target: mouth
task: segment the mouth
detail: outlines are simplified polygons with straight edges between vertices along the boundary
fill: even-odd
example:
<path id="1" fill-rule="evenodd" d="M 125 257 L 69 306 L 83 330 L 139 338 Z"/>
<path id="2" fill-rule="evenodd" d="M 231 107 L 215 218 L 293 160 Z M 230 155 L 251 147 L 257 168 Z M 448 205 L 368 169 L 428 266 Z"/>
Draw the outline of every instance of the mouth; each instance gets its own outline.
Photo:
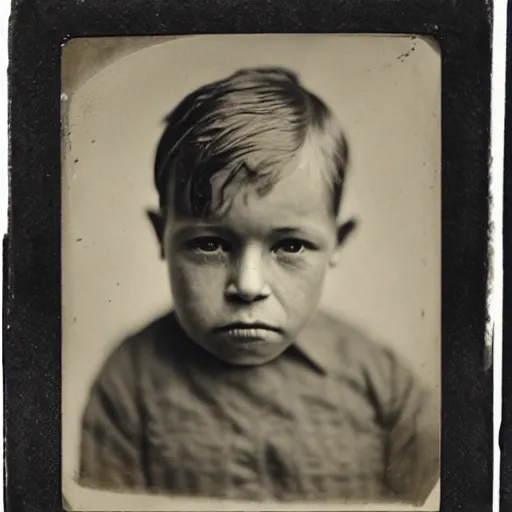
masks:
<path id="1" fill-rule="evenodd" d="M 238 341 L 252 342 L 257 341 L 272 341 L 281 336 L 283 333 L 282 329 L 271 325 L 259 322 L 251 323 L 236 322 L 224 325 L 214 329 L 215 333 L 223 335 Z"/>

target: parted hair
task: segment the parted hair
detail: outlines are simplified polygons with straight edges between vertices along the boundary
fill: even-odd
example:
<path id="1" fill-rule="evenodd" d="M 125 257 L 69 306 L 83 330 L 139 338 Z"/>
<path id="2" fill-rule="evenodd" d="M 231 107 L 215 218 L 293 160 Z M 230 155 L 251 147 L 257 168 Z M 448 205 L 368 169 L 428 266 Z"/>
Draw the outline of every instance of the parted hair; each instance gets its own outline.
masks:
<path id="1" fill-rule="evenodd" d="M 321 174 L 332 190 L 334 213 L 338 212 L 347 168 L 348 150 L 344 133 L 330 108 L 317 96 L 303 87 L 296 74 L 284 68 L 268 67 L 260 68 L 242 69 L 223 79 L 203 86 L 186 96 L 165 119 L 165 128 L 157 147 L 154 170 L 154 178 L 162 211 L 171 203 L 178 214 L 201 217 L 209 214 L 215 207 L 212 203 L 212 179 L 223 170 L 219 206 L 230 200 L 225 194 L 228 186 L 234 182 L 250 185 L 261 195 L 267 193 L 285 172 L 290 172 L 299 167 L 309 166 Z"/>

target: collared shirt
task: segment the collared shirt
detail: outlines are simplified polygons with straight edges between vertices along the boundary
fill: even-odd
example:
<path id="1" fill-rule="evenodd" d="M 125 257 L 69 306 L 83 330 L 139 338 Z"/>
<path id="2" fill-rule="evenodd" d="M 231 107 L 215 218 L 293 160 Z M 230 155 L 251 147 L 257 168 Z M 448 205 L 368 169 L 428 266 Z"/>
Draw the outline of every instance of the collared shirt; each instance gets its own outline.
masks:
<path id="1" fill-rule="evenodd" d="M 422 503 L 436 484 L 439 473 L 439 417 L 426 392 L 394 354 L 340 321 L 324 314 L 318 314 L 298 340 L 276 359 L 264 365 L 252 367 L 237 367 L 223 362 L 188 339 L 172 312 L 122 343 L 110 356 L 93 386 L 83 420 L 80 477 L 82 485 L 111 489 L 121 489 L 204 497 L 246 500 L 407 501 Z"/>

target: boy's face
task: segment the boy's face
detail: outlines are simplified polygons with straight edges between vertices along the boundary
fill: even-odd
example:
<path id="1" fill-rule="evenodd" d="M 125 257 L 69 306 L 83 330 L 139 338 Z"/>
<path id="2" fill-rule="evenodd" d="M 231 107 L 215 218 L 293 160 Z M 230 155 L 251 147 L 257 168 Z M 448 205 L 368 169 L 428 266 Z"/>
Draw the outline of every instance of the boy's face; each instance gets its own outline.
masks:
<path id="1" fill-rule="evenodd" d="M 177 217 L 170 206 L 164 220 L 161 239 L 162 251 L 169 269 L 175 312 L 180 323 L 191 339 L 226 362 L 244 365 L 262 364 L 275 358 L 291 344 L 317 308 L 327 267 L 336 264 L 336 253 L 339 245 L 336 218 L 332 211 L 332 193 L 320 174 L 303 171 L 296 171 L 284 177 L 265 195 L 260 196 L 249 188 L 234 195 L 230 208 L 220 216 L 213 216 L 207 220 Z"/>

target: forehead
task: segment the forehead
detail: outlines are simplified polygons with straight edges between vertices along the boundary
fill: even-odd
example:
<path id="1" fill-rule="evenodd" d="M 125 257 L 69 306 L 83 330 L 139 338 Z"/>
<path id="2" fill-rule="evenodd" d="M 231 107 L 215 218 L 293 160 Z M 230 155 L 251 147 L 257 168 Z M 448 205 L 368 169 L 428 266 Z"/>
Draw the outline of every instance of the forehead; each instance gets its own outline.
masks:
<path id="1" fill-rule="evenodd" d="M 225 178 L 220 172 L 212 181 L 212 194 L 213 204 L 221 205 L 206 219 L 174 219 L 190 223 L 201 222 L 219 224 L 241 232 L 258 231 L 265 231 L 286 227 L 299 229 L 303 228 L 326 229 L 330 228 L 335 221 L 335 215 L 333 211 L 333 204 L 332 189 L 320 173 L 305 169 L 296 169 L 289 173 L 284 173 L 279 179 L 269 190 L 262 194 L 258 193 L 257 185 L 248 183 L 232 183 L 223 189 Z"/>
<path id="2" fill-rule="evenodd" d="M 291 172 L 283 173 L 269 191 L 261 195 L 252 193 L 251 186 L 241 188 L 242 194 L 233 190 L 233 197 L 240 202 L 244 191 L 247 198 L 246 203 L 253 209 L 268 209 L 285 214 L 288 212 L 292 215 L 326 215 L 332 210 L 332 195 L 331 188 L 323 177 L 317 172 L 306 169 L 296 169 Z"/>

